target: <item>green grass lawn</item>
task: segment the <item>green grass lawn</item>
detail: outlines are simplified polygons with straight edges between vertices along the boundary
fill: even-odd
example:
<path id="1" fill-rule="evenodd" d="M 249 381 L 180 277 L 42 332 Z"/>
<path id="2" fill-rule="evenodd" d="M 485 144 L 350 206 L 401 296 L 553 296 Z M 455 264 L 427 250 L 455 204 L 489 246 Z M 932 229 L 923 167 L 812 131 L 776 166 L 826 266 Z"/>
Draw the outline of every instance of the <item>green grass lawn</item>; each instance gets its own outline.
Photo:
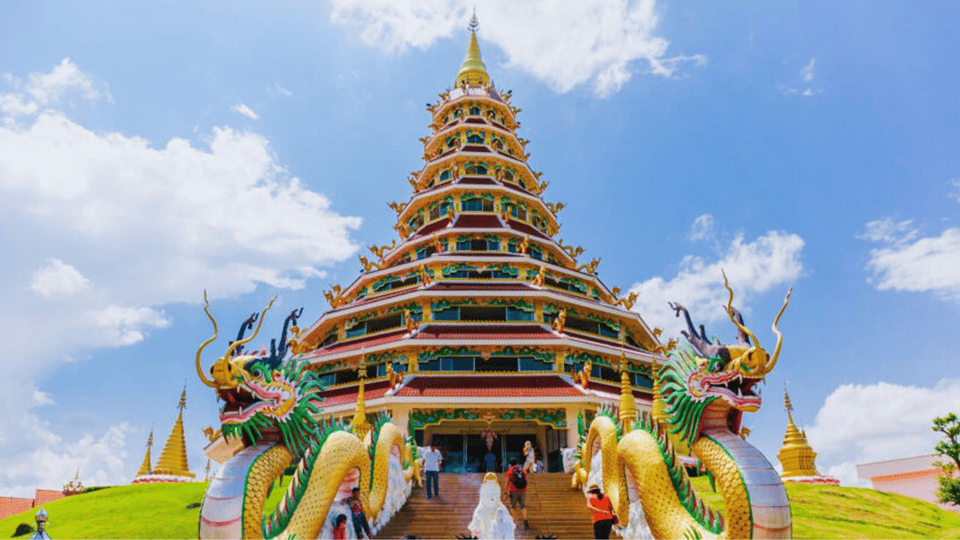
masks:
<path id="1" fill-rule="evenodd" d="M 199 507 L 188 508 L 193 504 L 201 502 L 206 483 L 185 483 L 180 484 L 160 484 L 114 487 L 63 499 L 45 505 L 50 521 L 47 530 L 54 539 L 121 538 L 197 538 Z M 960 514 L 944 511 L 932 504 L 906 497 L 879 492 L 870 489 L 821 486 L 786 483 L 793 514 L 794 538 L 960 538 Z M 33 524 L 36 508 L 0 521 L 0 538 L 11 538 L 19 523 Z M 711 491 L 706 478 L 694 478 L 694 486 L 706 501 L 722 510 L 723 504 L 719 495 Z M 267 508 L 272 508 L 279 500 L 283 489 L 275 489 L 268 500 Z"/>
<path id="2" fill-rule="evenodd" d="M 113 487 L 61 499 L 44 505 L 49 517 L 47 531 L 53 539 L 97 539 L 196 538 L 198 533 L 199 507 L 187 508 L 193 503 L 201 503 L 207 483 L 167 483 L 163 484 L 145 484 Z M 27 523 L 34 527 L 36 508 L 0 521 L 0 538 L 12 538 L 19 523 Z"/>

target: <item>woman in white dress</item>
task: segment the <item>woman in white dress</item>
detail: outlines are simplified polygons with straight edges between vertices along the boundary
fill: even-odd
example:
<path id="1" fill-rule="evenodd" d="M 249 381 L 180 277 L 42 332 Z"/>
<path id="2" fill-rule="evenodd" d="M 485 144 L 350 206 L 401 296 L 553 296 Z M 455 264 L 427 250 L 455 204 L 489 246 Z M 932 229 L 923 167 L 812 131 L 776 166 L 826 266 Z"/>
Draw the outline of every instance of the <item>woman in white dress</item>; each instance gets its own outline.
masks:
<path id="1" fill-rule="evenodd" d="M 524 471 L 528 473 L 528 474 L 534 472 L 535 458 L 535 451 L 530 440 L 527 441 L 525 441 L 523 452 L 525 459 L 523 467 Z"/>

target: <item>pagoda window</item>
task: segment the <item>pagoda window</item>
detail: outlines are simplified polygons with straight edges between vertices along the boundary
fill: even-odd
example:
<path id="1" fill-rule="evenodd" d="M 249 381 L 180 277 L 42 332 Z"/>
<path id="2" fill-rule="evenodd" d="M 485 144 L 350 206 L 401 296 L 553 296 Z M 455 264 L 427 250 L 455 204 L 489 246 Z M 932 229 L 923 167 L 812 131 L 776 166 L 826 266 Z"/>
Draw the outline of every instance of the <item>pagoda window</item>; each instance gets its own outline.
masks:
<path id="1" fill-rule="evenodd" d="M 485 144 L 485 133 L 471 133 L 467 137 L 467 142 L 474 144 Z"/>
<path id="2" fill-rule="evenodd" d="M 598 333 L 602 336 L 615 339 L 619 339 L 619 331 L 608 325 L 604 323 L 598 323 Z"/>
<path id="3" fill-rule="evenodd" d="M 509 168 L 505 170 L 503 178 L 509 181 L 513 181 L 515 177 L 514 172 L 513 170 Z"/>
<path id="4" fill-rule="evenodd" d="M 404 253 L 397 262 L 396 264 L 404 264 L 408 262 L 410 262 L 411 258 L 409 253 Z"/>
<path id="5" fill-rule="evenodd" d="M 542 250 L 538 247 L 530 246 L 526 252 L 533 258 L 537 260 L 542 260 L 543 258 Z"/>
<path id="6" fill-rule="evenodd" d="M 645 375 L 638 373 L 631 373 L 632 377 L 632 385 L 640 388 L 651 389 L 653 388 L 653 382 L 651 378 Z"/>
<path id="7" fill-rule="evenodd" d="M 504 144 L 501 140 L 497 139 L 495 139 L 492 143 L 492 147 L 495 149 L 499 150 L 503 150 Z"/>
<path id="8" fill-rule="evenodd" d="M 366 325 L 362 323 L 352 327 L 346 329 L 345 334 L 347 338 L 351 338 L 356 337 L 367 334 Z"/>
<path id="9" fill-rule="evenodd" d="M 446 216 L 452 206 L 452 203 L 448 201 L 444 201 L 431 207 L 429 213 L 429 217 L 430 221 L 438 219 L 441 217 Z"/>
<path id="10" fill-rule="evenodd" d="M 350 383 L 357 382 L 359 378 L 357 371 L 353 369 L 348 369 L 335 372 L 336 380 L 337 385 Z"/>
<path id="11" fill-rule="evenodd" d="M 469 166 L 465 170 L 465 174 L 470 175 L 484 175 L 488 174 L 488 169 L 486 165 L 482 164 L 474 164 Z"/>
<path id="12" fill-rule="evenodd" d="M 446 147 L 449 149 L 455 147 L 459 141 L 459 134 L 456 136 L 452 137 L 448 137 L 446 140 Z"/>
<path id="13" fill-rule="evenodd" d="M 452 115 L 455 119 L 460 117 L 462 113 L 460 108 L 458 108 L 453 111 Z"/>
<path id="14" fill-rule="evenodd" d="M 519 371 L 519 363 L 517 357 L 491 357 L 486 359 L 481 359 L 477 361 L 475 371 L 480 372 L 515 372 Z"/>
<path id="15" fill-rule="evenodd" d="M 424 223 L 424 217 L 421 211 L 415 216 L 410 219 L 407 223 L 408 229 L 413 230 L 419 229 Z"/>
<path id="16" fill-rule="evenodd" d="M 471 372 L 474 371 L 475 363 L 475 357 L 440 357 L 440 371 L 467 371 Z"/>
<path id="17" fill-rule="evenodd" d="M 446 309 L 436 311 L 432 312 L 433 320 L 440 321 L 456 321 L 460 320 L 460 311 L 459 307 L 451 307 Z"/>
<path id="18" fill-rule="evenodd" d="M 436 253 L 436 247 L 431 244 L 429 245 L 419 247 L 416 252 L 418 260 L 426 258 Z"/>
<path id="19" fill-rule="evenodd" d="M 510 239 L 508 242 L 507 247 L 507 251 L 510 253 L 517 253 L 518 251 L 517 244 L 517 240 L 515 239 Z"/>
<path id="20" fill-rule="evenodd" d="M 318 348 L 322 348 L 337 342 L 337 332 L 332 332 L 328 334 L 320 344 Z"/>
<path id="21" fill-rule="evenodd" d="M 327 387 L 336 384 L 336 373 L 327 373 L 329 374 L 320 375 L 319 380 L 321 387 Z"/>
<path id="22" fill-rule="evenodd" d="M 519 371 L 553 371 L 554 367 L 553 363 L 530 357 L 519 357 Z"/>
<path id="23" fill-rule="evenodd" d="M 500 251 L 500 239 L 486 239 L 486 251 Z"/>
<path id="24" fill-rule="evenodd" d="M 494 322 L 501 322 L 507 320 L 507 312 L 505 307 L 497 306 L 462 306 L 460 309 L 460 320 L 465 321 Z"/>
<path id="25" fill-rule="evenodd" d="M 628 334 L 625 336 L 625 340 L 627 344 L 639 349 L 643 349 L 637 343 L 633 337 Z"/>
<path id="26" fill-rule="evenodd" d="M 508 273 L 499 270 L 495 270 L 490 273 L 490 277 L 494 279 L 511 279 L 516 277 Z"/>
<path id="27" fill-rule="evenodd" d="M 481 116 L 482 112 L 480 107 L 478 106 L 471 106 L 469 109 L 469 115 L 476 116 Z"/>
<path id="28" fill-rule="evenodd" d="M 494 209 L 494 202 L 488 199 L 476 197 L 464 200 L 461 204 L 461 209 L 466 212 L 492 212 Z"/>
<path id="29" fill-rule="evenodd" d="M 442 182 L 450 179 L 452 175 L 452 172 L 448 169 L 443 171 L 442 171 L 438 179 Z"/>
<path id="30" fill-rule="evenodd" d="M 591 372 L 591 378 L 617 383 L 620 383 L 620 376 L 617 370 L 609 367 L 597 365 L 593 365 Z"/>
<path id="31" fill-rule="evenodd" d="M 456 245 L 457 251 L 469 251 L 471 248 L 471 241 L 468 237 L 467 239 L 458 239 Z"/>
<path id="32" fill-rule="evenodd" d="M 534 319 L 534 313 L 532 312 L 525 311 L 521 309 L 512 307 L 506 307 L 506 321 L 521 321 L 532 322 Z"/>

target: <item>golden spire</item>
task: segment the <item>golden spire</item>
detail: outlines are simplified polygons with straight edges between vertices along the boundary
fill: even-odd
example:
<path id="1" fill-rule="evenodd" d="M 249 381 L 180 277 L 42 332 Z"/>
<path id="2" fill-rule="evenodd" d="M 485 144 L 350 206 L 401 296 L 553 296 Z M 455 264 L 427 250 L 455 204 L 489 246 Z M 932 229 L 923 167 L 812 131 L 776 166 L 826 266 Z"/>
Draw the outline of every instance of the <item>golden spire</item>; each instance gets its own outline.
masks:
<path id="1" fill-rule="evenodd" d="M 465 58 L 456 79 L 455 86 L 459 87 L 464 85 L 479 86 L 487 86 L 489 83 L 489 76 L 486 71 L 486 67 L 481 58 L 476 32 L 479 27 L 475 11 L 468 27 L 471 33 L 470 41 Z"/>
<path id="2" fill-rule="evenodd" d="M 136 476 L 140 476 L 152 474 L 151 467 L 151 449 L 153 442 L 153 430 L 152 428 L 148 438 L 146 451 L 144 459 L 136 475 Z"/>
<path id="3" fill-rule="evenodd" d="M 352 422 L 352 430 L 362 441 L 373 427 L 366 421 L 365 403 L 364 398 L 364 385 L 366 377 L 366 367 L 365 356 L 362 356 L 358 367 L 359 388 L 358 391 L 356 408 Z"/>
<path id="4" fill-rule="evenodd" d="M 783 445 L 777 456 L 784 470 L 780 477 L 786 478 L 795 477 L 820 476 L 814 464 L 816 455 L 806 438 L 805 433 L 798 429 L 792 417 L 792 404 L 785 388 L 784 397 L 784 406 L 788 414 L 788 424 L 785 435 Z"/>
<path id="5" fill-rule="evenodd" d="M 186 387 L 185 385 L 178 405 L 179 411 L 177 419 L 165 443 L 157 462 L 157 466 L 153 469 L 153 474 L 157 475 L 180 476 L 194 478 L 194 474 L 189 471 L 182 417 L 183 410 L 186 406 Z"/>
<path id="6" fill-rule="evenodd" d="M 627 367 L 628 363 L 625 355 L 622 351 L 619 370 L 621 375 L 621 380 L 620 385 L 621 389 L 619 418 L 623 426 L 623 433 L 630 432 L 637 411 L 636 406 L 636 402 L 632 392 L 630 377 Z"/>
<path id="7" fill-rule="evenodd" d="M 651 371 L 653 382 L 653 398 L 651 408 L 651 417 L 658 423 L 665 424 L 667 416 L 664 412 L 664 406 L 661 388 L 659 382 L 659 374 L 660 368 L 655 356 L 651 367 Z"/>

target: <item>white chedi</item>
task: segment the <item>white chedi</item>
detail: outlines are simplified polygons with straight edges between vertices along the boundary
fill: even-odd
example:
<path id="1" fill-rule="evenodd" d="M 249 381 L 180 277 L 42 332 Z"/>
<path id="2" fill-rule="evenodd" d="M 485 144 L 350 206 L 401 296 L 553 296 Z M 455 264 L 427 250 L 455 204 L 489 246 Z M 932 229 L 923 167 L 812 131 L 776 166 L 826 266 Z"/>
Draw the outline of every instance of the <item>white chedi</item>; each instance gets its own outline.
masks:
<path id="1" fill-rule="evenodd" d="M 501 500 L 501 489 L 495 474 L 487 472 L 479 490 L 479 500 L 468 529 L 473 536 L 481 540 L 492 539 L 514 539 L 515 524 L 509 511 Z"/>

